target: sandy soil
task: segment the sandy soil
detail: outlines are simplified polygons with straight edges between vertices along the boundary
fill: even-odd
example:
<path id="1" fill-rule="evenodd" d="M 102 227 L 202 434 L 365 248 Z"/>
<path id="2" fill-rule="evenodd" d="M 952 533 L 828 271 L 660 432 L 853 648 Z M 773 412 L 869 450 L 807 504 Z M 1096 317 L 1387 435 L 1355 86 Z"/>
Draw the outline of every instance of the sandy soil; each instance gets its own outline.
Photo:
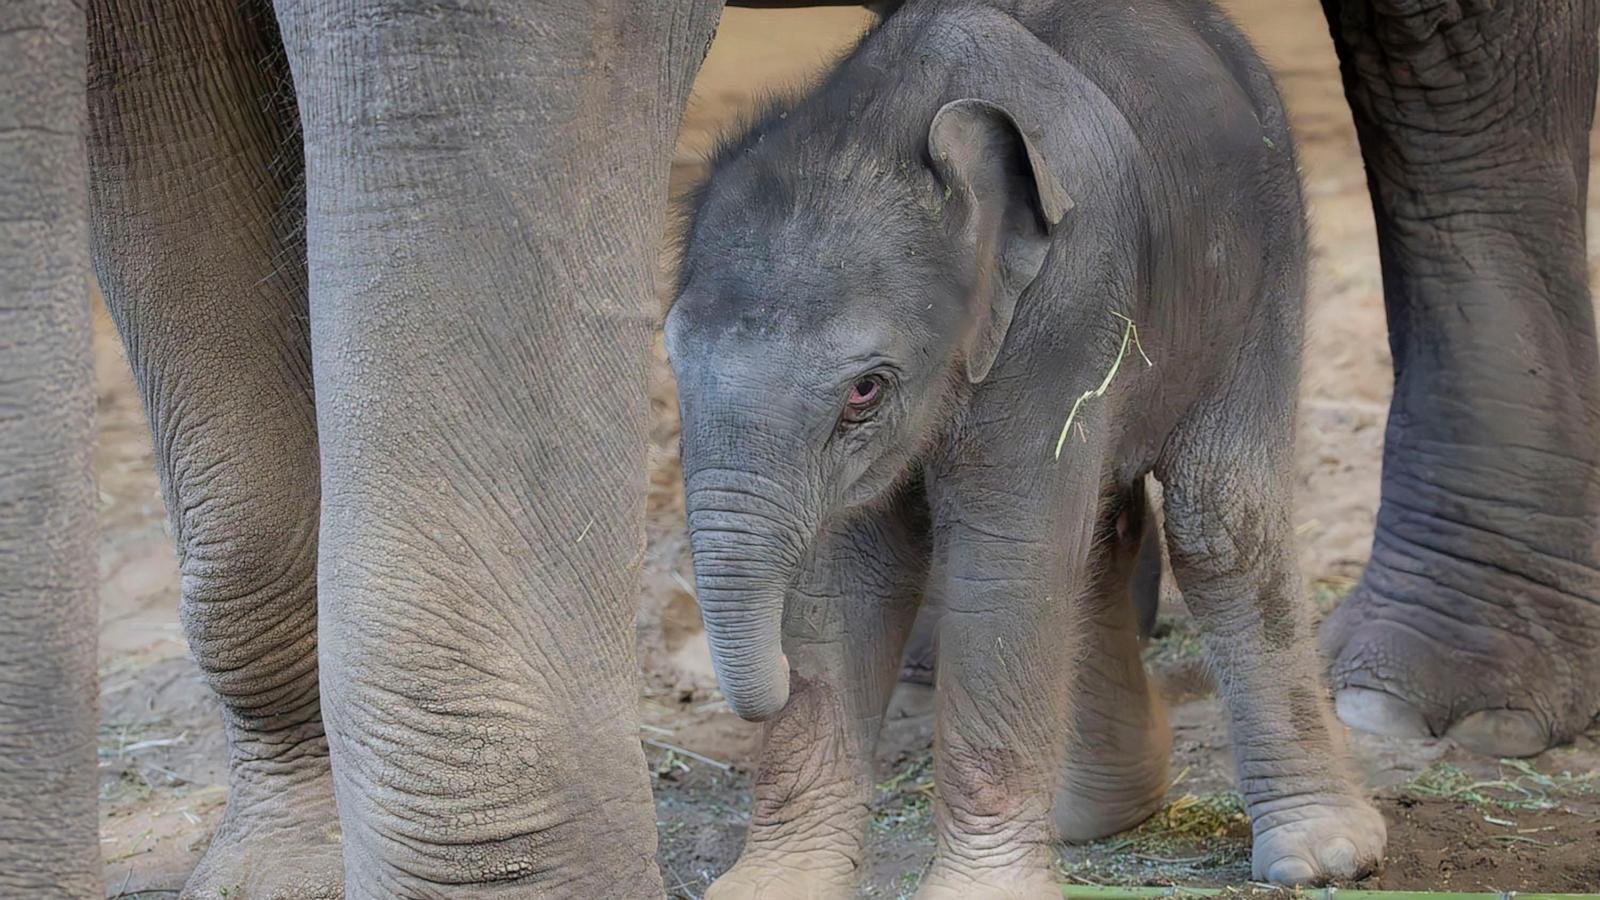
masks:
<path id="1" fill-rule="evenodd" d="M 178 578 L 158 496 L 143 415 L 110 323 L 101 313 L 95 322 L 101 440 L 96 455 L 103 522 L 101 792 L 107 890 L 112 896 L 173 893 L 203 851 L 223 806 L 226 751 L 216 710 L 186 652 L 177 618 Z M 1300 455 L 1301 479 L 1297 518 L 1305 573 L 1322 610 L 1336 603 L 1366 559 L 1376 503 L 1383 417 L 1391 383 L 1372 224 L 1359 157 L 1318 6 L 1313 0 L 1236 0 L 1227 4 L 1273 64 L 1290 105 L 1312 210 L 1315 249 Z M 1592 852 L 1600 832 L 1600 745 L 1592 734 L 1525 764 L 1470 759 L 1448 742 L 1409 742 L 1351 737 L 1364 776 L 1380 798 L 1392 834 L 1387 870 L 1369 886 L 1392 888 L 1571 890 L 1600 888 L 1600 865 Z M 718 699 L 690 586 L 676 453 L 675 400 L 658 347 L 653 412 L 649 546 L 639 619 L 646 749 L 655 773 L 663 871 L 672 894 L 695 898 L 736 857 L 748 817 L 748 781 L 758 744 L 757 728 L 735 719 Z M 1180 608 L 1168 610 L 1168 632 L 1148 653 L 1171 703 L 1177 738 L 1173 806 L 1138 832 L 1063 852 L 1063 876 L 1082 883 L 1234 884 L 1248 877 L 1248 830 L 1233 804 L 1226 729 Z M 695 179 L 713 136 L 764 92 L 800 85 L 865 26 L 865 14 L 850 10 L 766 11 L 728 11 L 696 88 L 673 172 L 677 189 Z M 906 687 L 898 694 L 880 752 L 883 773 L 863 891 L 870 896 L 900 896 L 914 888 L 932 848 L 928 821 L 930 698 L 925 690 Z"/>

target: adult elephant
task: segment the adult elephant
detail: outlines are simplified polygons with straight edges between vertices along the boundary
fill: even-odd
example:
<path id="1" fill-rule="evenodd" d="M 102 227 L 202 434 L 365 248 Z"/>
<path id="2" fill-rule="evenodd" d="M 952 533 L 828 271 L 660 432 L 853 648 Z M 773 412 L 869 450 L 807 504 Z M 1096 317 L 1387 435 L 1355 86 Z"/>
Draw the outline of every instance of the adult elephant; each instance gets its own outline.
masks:
<path id="1" fill-rule="evenodd" d="M 716 0 L 495 0 L 439 5 L 396 0 L 90 0 L 16 0 L 0 16 L 0 65 L 6 66 L 0 136 L 4 185 L 0 405 L 4 648 L 0 648 L 0 895 L 88 895 L 96 884 L 92 494 L 86 466 L 91 403 L 81 262 L 87 246 L 144 398 L 182 575 L 182 620 L 200 668 L 222 702 L 231 752 L 228 809 L 187 893 L 254 897 L 557 893 L 576 896 L 659 896 L 654 817 L 638 729 L 633 619 L 643 538 L 646 386 L 655 265 L 670 157 L 682 107 L 719 15 Z M 89 240 L 84 239 L 86 133 Z"/>
<path id="2" fill-rule="evenodd" d="M 1357 728 L 1407 736 L 1450 735 L 1472 750 L 1498 756 L 1526 756 L 1576 736 L 1600 713 L 1600 394 L 1593 304 L 1587 285 L 1585 221 L 1600 5 L 1588 0 L 1427 4 L 1398 0 L 1324 0 L 1357 128 L 1375 209 L 1395 382 L 1385 439 L 1381 501 L 1371 559 L 1357 588 L 1326 623 L 1322 632 L 1340 717 Z"/>
<path id="3" fill-rule="evenodd" d="M 637 738 L 630 615 L 641 542 L 647 309 L 673 132 L 717 16 L 717 0 L 478 0 L 444 5 L 388 0 L 91 0 L 86 14 L 67 0 L 15 0 L 0 31 L 0 353 L 0 562 L 0 795 L 42 800 L 0 809 L 0 892 L 78 896 L 95 891 L 92 504 L 85 450 L 89 438 L 88 319 L 79 287 L 87 196 L 94 263 L 145 397 L 183 575 L 183 619 L 200 666 L 224 703 L 232 754 L 228 811 L 190 891 L 240 886 L 248 896 L 493 894 L 659 895 L 653 816 Z M 1326 0 L 1373 183 L 1397 371 L 1378 538 L 1369 574 L 1327 632 L 1343 714 L 1367 728 L 1454 733 L 1486 751 L 1527 752 L 1571 735 L 1596 712 L 1597 607 L 1596 348 L 1584 269 L 1584 204 L 1597 16 L 1592 3 L 1450 4 Z"/>

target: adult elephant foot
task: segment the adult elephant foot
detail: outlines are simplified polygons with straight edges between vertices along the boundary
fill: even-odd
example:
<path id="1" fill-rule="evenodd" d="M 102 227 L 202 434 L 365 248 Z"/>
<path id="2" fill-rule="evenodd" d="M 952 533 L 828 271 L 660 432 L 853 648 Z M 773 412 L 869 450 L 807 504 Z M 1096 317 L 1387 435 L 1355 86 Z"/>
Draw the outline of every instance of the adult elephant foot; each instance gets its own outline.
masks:
<path id="1" fill-rule="evenodd" d="M 1374 872 L 1382 859 L 1386 837 L 1386 826 L 1381 816 L 1365 802 L 1351 800 L 1343 802 L 1320 801 L 1257 816 L 1254 823 L 1252 866 L 1254 878 L 1286 886 L 1316 884 L 1357 879 Z"/>
<path id="2" fill-rule="evenodd" d="M 1600 709 L 1600 681 L 1592 662 L 1600 657 L 1600 604 L 1589 598 L 1600 596 L 1594 571 L 1573 571 L 1588 583 L 1587 596 L 1577 596 L 1491 566 L 1467 567 L 1460 582 L 1415 572 L 1415 560 L 1379 546 L 1359 587 L 1324 623 L 1321 642 L 1328 659 L 1337 715 L 1347 724 L 1365 731 L 1403 737 L 1448 736 L 1473 752 L 1500 757 L 1530 756 L 1581 733 Z"/>
<path id="3" fill-rule="evenodd" d="M 1600 6 L 1553 0 L 1513 4 L 1445 4 L 1424 8 L 1394 0 L 1324 0 L 1374 199 L 1395 381 L 1384 451 L 1383 492 L 1371 562 L 1357 590 L 1325 624 L 1322 635 L 1339 716 L 1354 727 L 1391 734 L 1450 736 L 1473 750 L 1496 755 L 1528 755 L 1575 736 L 1600 708 L 1600 518 L 1600 390 L 1593 304 L 1587 287 L 1585 215 Z"/>
<path id="4" fill-rule="evenodd" d="M 241 763 L 233 774 L 225 815 L 209 847 L 185 885 L 183 898 L 245 897 L 254 900 L 326 900 L 343 897 L 343 865 L 341 836 L 325 740 L 318 738 L 319 752 L 299 758 L 280 759 L 270 763 Z"/>

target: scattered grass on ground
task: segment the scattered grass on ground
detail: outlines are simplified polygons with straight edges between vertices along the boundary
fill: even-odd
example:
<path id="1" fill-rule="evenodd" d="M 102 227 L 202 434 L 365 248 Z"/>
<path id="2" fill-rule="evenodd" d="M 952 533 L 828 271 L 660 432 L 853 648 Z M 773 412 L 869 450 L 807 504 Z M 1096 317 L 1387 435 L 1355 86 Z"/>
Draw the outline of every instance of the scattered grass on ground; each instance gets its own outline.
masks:
<path id="1" fill-rule="evenodd" d="M 1324 576 L 1312 580 L 1310 588 L 1310 597 L 1315 608 L 1324 615 L 1330 612 L 1349 595 L 1357 583 L 1355 579 L 1342 576 Z"/>
<path id="2" fill-rule="evenodd" d="M 187 743 L 188 732 L 172 733 L 176 727 L 165 717 L 153 717 L 103 723 L 98 728 L 97 751 L 101 776 L 99 798 L 102 803 L 115 807 L 128 803 L 143 803 L 151 799 L 159 789 L 177 788 L 189 784 L 185 778 L 151 760 L 151 756 L 164 749 Z"/>
<path id="3" fill-rule="evenodd" d="M 1505 810 L 1545 810 L 1559 808 L 1567 797 L 1600 795 L 1600 771 L 1544 773 L 1523 759 L 1501 759 L 1498 763 L 1498 777 L 1483 778 L 1450 763 L 1437 763 L 1401 787 L 1402 792 L 1413 796 L 1464 802 L 1475 806 L 1494 807 Z"/>
<path id="4" fill-rule="evenodd" d="M 1188 844 L 1218 838 L 1249 837 L 1249 822 L 1238 795 L 1230 792 L 1202 795 L 1186 794 L 1169 803 L 1144 823 L 1123 837 L 1138 846 L 1158 851 L 1174 844 Z"/>
<path id="5" fill-rule="evenodd" d="M 890 777 L 875 786 L 875 796 L 872 808 L 872 827 L 875 831 L 892 832 L 904 829 L 923 829 L 930 820 L 934 788 L 932 750 L 924 750 L 904 758 Z"/>
<path id="6" fill-rule="evenodd" d="M 1072 883 L 1126 886 L 1151 885 L 1173 885 L 1222 870 L 1232 872 L 1243 865 L 1247 877 L 1251 837 L 1250 823 L 1237 794 L 1230 792 L 1200 795 L 1186 794 L 1169 803 L 1144 823 L 1130 831 L 1068 850 L 1061 864 L 1061 878 Z"/>

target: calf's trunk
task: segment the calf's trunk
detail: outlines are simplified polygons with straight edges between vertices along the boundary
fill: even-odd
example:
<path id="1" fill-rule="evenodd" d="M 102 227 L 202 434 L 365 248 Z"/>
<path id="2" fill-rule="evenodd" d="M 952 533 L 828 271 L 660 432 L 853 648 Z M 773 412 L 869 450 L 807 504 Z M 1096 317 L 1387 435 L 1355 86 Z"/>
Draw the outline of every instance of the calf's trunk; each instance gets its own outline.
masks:
<path id="1" fill-rule="evenodd" d="M 787 701 L 789 688 L 788 664 L 782 649 L 782 622 L 786 595 L 797 574 L 804 553 L 805 535 L 810 533 L 807 521 L 766 492 L 753 490 L 742 480 L 693 485 L 686 498 L 699 602 L 718 682 L 731 708 L 742 718 L 758 722 L 778 712 Z"/>

